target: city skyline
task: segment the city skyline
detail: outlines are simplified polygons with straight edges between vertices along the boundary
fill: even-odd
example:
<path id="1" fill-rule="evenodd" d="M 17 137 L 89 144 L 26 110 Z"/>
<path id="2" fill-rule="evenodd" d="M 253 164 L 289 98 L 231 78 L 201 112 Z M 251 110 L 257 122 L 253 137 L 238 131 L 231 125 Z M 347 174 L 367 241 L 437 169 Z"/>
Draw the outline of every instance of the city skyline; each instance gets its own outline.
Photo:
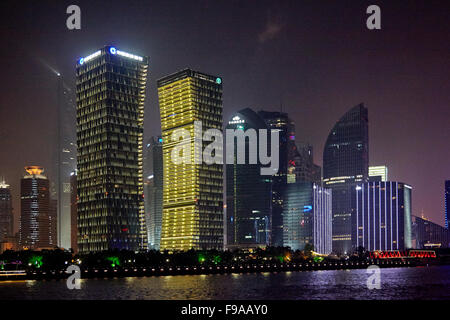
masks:
<path id="1" fill-rule="evenodd" d="M 417 18 L 414 25 L 406 18 L 395 21 L 395 4 L 384 4 L 383 9 L 390 13 L 383 18 L 383 27 L 392 31 L 389 36 L 382 29 L 383 39 L 363 28 L 364 5 L 356 5 L 346 9 L 332 4 L 317 11 L 313 4 L 304 7 L 290 3 L 268 5 L 267 11 L 260 9 L 254 14 L 255 20 L 242 36 L 238 36 L 238 28 L 224 22 L 244 23 L 244 16 L 251 6 L 244 4 L 235 18 L 227 5 L 209 3 L 210 16 L 205 23 L 216 26 L 217 38 L 203 51 L 197 52 L 191 48 L 179 53 L 186 40 L 204 44 L 204 38 L 211 39 L 207 30 L 200 30 L 195 22 L 190 24 L 183 18 L 174 19 L 162 30 L 157 28 L 158 14 L 164 17 L 168 9 L 195 11 L 179 4 L 175 9 L 169 4 L 157 4 L 145 13 L 157 20 L 144 19 L 144 14 L 138 15 L 134 27 L 128 27 L 125 21 L 118 21 L 116 27 L 101 26 L 93 30 L 93 20 L 119 8 L 115 2 L 103 13 L 87 15 L 79 34 L 64 30 L 64 15 L 61 14 L 61 28 L 51 31 L 60 22 L 49 16 L 55 12 L 64 12 L 63 6 L 50 10 L 45 1 L 42 8 L 35 7 L 36 14 L 31 17 L 29 12 L 19 18 L 12 8 L 10 17 L 5 17 L 6 23 L 14 23 L 15 31 L 5 38 L 11 51 L 2 53 L 3 60 L 8 59 L 17 69 L 5 66 L 7 82 L 3 81 L 5 93 L 1 99 L 0 122 L 0 173 L 11 186 L 16 227 L 20 208 L 18 199 L 20 176 L 25 164 L 36 164 L 51 168 L 51 143 L 56 101 L 55 85 L 57 80 L 37 59 L 42 59 L 62 73 L 69 84 L 74 88 L 74 79 L 70 80 L 77 59 L 90 53 L 101 44 L 111 43 L 156 60 L 150 75 L 146 108 L 144 142 L 149 136 L 160 134 L 156 93 L 156 79 L 187 66 L 224 76 L 224 118 L 247 106 L 257 109 L 288 112 L 296 123 L 298 140 L 310 142 L 314 146 L 315 156 L 320 166 L 326 136 L 333 124 L 353 105 L 364 102 L 369 111 L 370 165 L 384 164 L 388 167 L 391 180 L 408 182 L 414 189 L 413 214 L 418 215 L 423 210 L 429 219 L 443 225 L 444 199 L 442 184 L 450 175 L 446 161 L 449 157 L 448 138 L 449 98 L 445 71 L 448 66 L 448 34 L 425 19 Z M 334 37 L 348 32 L 367 55 L 335 42 Z M 445 17 L 437 8 L 417 6 L 440 22 Z M 200 36 L 181 37 L 174 32 L 184 24 L 188 30 L 195 30 Z M 305 22 L 296 22 L 286 8 L 297 9 Z M 80 7 L 87 12 L 94 11 L 97 5 L 81 2 Z M 33 23 L 43 19 L 49 22 L 39 30 L 34 30 Z M 384 63 L 391 53 L 404 53 L 403 57 Z M 37 32 L 53 35 L 50 41 L 37 43 L 43 38 Z M 140 9 L 139 4 L 125 9 L 125 13 L 131 14 Z M 335 54 L 331 57 L 319 53 L 328 48 Z M 402 36 L 411 39 L 413 33 L 415 39 L 410 43 L 402 42 Z M 136 33 L 141 27 L 149 31 L 145 36 Z M 307 25 L 313 36 L 308 36 L 302 29 Z M 35 144 L 34 136 L 49 143 Z M 21 95 L 17 88 L 27 88 L 27 95 Z M 223 16 L 218 17 L 217 9 L 226 9 Z M 402 8 L 402 17 L 408 16 L 408 8 Z M 355 57 L 351 63 L 341 57 Z M 231 41 L 226 47 L 218 40 Z M 333 31 L 323 26 L 339 26 Z M 168 44 L 166 37 L 177 41 Z M 429 41 L 429 30 L 435 31 Z M 21 25 L 16 22 L 31 18 Z M 281 90 L 284 84 L 291 90 Z M 408 23 L 407 28 L 398 21 Z"/>

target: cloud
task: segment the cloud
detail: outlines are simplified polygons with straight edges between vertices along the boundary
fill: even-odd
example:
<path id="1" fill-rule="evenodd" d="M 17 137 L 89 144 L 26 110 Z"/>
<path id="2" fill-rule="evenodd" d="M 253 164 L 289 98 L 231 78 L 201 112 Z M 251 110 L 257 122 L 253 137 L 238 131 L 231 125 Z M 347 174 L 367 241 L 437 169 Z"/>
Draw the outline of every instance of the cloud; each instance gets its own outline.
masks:
<path id="1" fill-rule="evenodd" d="M 279 22 L 269 20 L 266 24 L 265 28 L 258 36 L 258 40 L 260 43 L 264 43 L 277 37 L 278 33 L 279 34 L 283 27 Z"/>

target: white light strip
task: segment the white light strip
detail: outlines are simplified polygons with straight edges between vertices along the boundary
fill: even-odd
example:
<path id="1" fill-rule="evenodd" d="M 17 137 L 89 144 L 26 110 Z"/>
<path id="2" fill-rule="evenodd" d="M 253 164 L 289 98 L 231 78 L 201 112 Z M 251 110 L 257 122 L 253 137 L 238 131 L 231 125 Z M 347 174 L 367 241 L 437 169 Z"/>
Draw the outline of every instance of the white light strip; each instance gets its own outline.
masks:
<path id="1" fill-rule="evenodd" d="M 84 62 L 88 62 L 88 61 L 93 59 L 101 54 L 101 51 L 99 50 L 94 53 L 84 58 L 81 58 L 79 61 L 80 64 L 83 64 Z"/>
<path id="2" fill-rule="evenodd" d="M 362 186 L 362 219 L 362 228 L 363 226 L 362 232 L 363 236 L 362 241 L 362 246 L 365 247 L 365 223 L 364 214 L 365 210 L 364 205 L 365 205 L 364 200 L 364 183 Z"/>
<path id="3" fill-rule="evenodd" d="M 136 60 L 141 61 L 143 61 L 143 57 L 128 53 L 123 51 L 118 50 L 115 52 L 119 55 Z"/>
<path id="4" fill-rule="evenodd" d="M 398 207 L 399 203 L 398 196 L 398 181 L 396 184 L 396 230 L 397 228 L 396 237 L 397 249 L 399 249 L 399 229 L 398 222 L 399 224 Z"/>
<path id="5" fill-rule="evenodd" d="M 393 213 L 392 202 L 392 182 L 390 182 L 390 235 L 391 233 L 390 242 L 390 247 L 392 251 L 393 249 L 393 224 L 392 217 Z"/>
<path id="6" fill-rule="evenodd" d="M 384 221 L 385 229 L 384 227 L 385 237 L 385 241 L 384 250 L 388 250 L 387 233 L 387 190 L 387 184 L 385 181 L 384 186 L 384 192 L 385 212 L 385 217 Z"/>
<path id="7" fill-rule="evenodd" d="M 362 189 L 357 189 L 358 187 L 357 185 L 356 190 L 356 211 L 357 209 L 356 216 L 356 235 L 357 249 L 359 246 L 359 195 L 358 190 Z"/>

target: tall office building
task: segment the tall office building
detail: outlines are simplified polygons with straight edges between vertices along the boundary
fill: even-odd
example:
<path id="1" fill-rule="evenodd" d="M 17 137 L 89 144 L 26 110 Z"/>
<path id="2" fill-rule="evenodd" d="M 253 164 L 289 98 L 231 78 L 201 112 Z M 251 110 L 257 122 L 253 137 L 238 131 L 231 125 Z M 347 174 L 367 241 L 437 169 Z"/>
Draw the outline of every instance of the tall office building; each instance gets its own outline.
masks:
<path id="1" fill-rule="evenodd" d="M 306 244 L 312 245 L 315 252 L 322 254 L 330 254 L 332 250 L 332 210 L 331 212 L 332 197 L 331 190 L 323 188 L 311 182 L 304 181 L 286 184 L 283 194 L 284 201 L 283 214 L 283 235 L 284 246 L 289 246 L 293 250 L 304 250 Z"/>
<path id="2" fill-rule="evenodd" d="M 43 174 L 43 168 L 36 166 L 29 166 L 24 168 L 27 173 L 21 180 L 21 211 L 19 233 L 19 244 L 21 248 L 27 248 L 32 250 L 48 248 L 52 247 L 51 242 L 49 214 L 50 214 L 50 203 L 49 180 Z"/>
<path id="3" fill-rule="evenodd" d="M 49 220 L 49 240 L 50 246 L 58 247 L 58 200 L 56 199 L 52 199 L 50 195 L 49 212 L 48 218 Z"/>
<path id="4" fill-rule="evenodd" d="M 412 237 L 411 198 L 412 188 L 408 185 L 403 183 L 391 181 L 376 181 L 359 184 L 355 187 L 353 194 L 353 201 L 355 208 L 352 216 L 353 244 L 353 248 L 355 249 L 361 246 L 370 251 L 379 250 L 402 250 L 412 248 Z"/>
<path id="5" fill-rule="evenodd" d="M 236 154 L 235 155 L 233 164 L 227 164 L 226 169 L 226 179 L 227 243 L 227 248 L 234 248 L 256 246 L 267 246 L 271 244 L 272 182 L 272 177 L 267 175 L 261 175 L 261 164 L 250 164 L 249 157 L 251 151 L 249 139 L 245 139 L 245 164 L 238 164 Z M 228 122 L 226 129 L 243 130 L 253 129 L 257 132 L 261 129 L 267 129 L 267 125 L 261 117 L 250 108 L 246 108 L 233 114 Z M 237 138 L 234 142 L 235 146 L 233 150 L 237 150 Z M 255 150 L 259 155 L 259 144 L 257 144 Z"/>
<path id="6" fill-rule="evenodd" d="M 313 154 L 313 148 L 310 144 L 306 143 L 296 143 L 296 151 L 294 156 L 294 160 L 289 163 L 290 165 L 288 169 L 288 183 L 293 182 L 297 182 L 301 181 L 306 182 L 312 182 L 318 185 L 322 185 L 321 167 L 314 163 Z"/>
<path id="7" fill-rule="evenodd" d="M 444 204 L 445 212 L 445 228 L 449 229 L 448 228 L 448 227 L 450 216 L 450 180 L 446 180 L 445 183 L 445 206 Z"/>
<path id="8" fill-rule="evenodd" d="M 160 246 L 162 223 L 163 188 L 163 164 L 162 137 L 152 137 L 148 142 L 146 146 L 146 156 L 144 159 L 144 192 L 146 219 L 148 235 L 148 245 L 149 249 L 159 250 Z"/>
<path id="9" fill-rule="evenodd" d="M 268 130 L 278 130 L 280 142 L 279 147 L 279 168 L 278 173 L 272 176 L 272 236 L 271 245 L 276 246 L 283 246 L 283 221 L 282 217 L 283 207 L 283 195 L 282 193 L 288 180 L 288 173 L 294 165 L 294 158 L 296 154 L 295 137 L 295 127 L 294 123 L 289 117 L 287 113 L 279 112 L 259 111 L 258 114 L 266 123 Z"/>
<path id="10" fill-rule="evenodd" d="M 3 179 L 0 182 L 0 242 L 5 241 L 9 237 L 13 236 L 13 230 L 14 223 L 12 203 L 10 187 Z"/>
<path id="11" fill-rule="evenodd" d="M 76 168 L 76 155 L 77 151 L 76 146 L 76 115 L 75 92 L 67 86 L 62 75 L 58 73 L 57 108 L 57 141 L 55 145 L 56 151 L 54 154 L 56 167 L 54 170 L 54 186 L 51 195 L 56 201 L 56 211 L 57 231 L 58 238 L 56 239 L 58 246 L 66 249 L 70 248 L 70 240 L 71 219 L 70 212 L 71 208 L 70 197 L 70 175 Z"/>
<path id="12" fill-rule="evenodd" d="M 434 223 L 423 217 L 412 216 L 412 226 L 413 240 L 415 244 L 413 248 L 419 249 L 442 248 L 450 248 L 450 233 L 449 229 L 443 227 L 435 223 Z"/>
<path id="13" fill-rule="evenodd" d="M 79 60 L 76 67 L 77 121 L 77 181 L 78 201 L 77 205 L 78 217 L 78 248 L 81 253 L 111 249 L 119 249 L 136 250 L 147 247 L 147 234 L 145 223 L 143 192 L 143 135 L 144 105 L 148 63 L 148 58 L 125 52 L 109 45 Z"/>
<path id="14" fill-rule="evenodd" d="M 70 247 L 73 251 L 74 253 L 78 253 L 78 246 L 77 239 L 78 235 L 77 212 L 77 203 L 78 199 L 77 192 L 77 172 L 75 169 L 71 174 L 70 178 L 71 188 L 71 218 L 70 241 Z"/>
<path id="15" fill-rule="evenodd" d="M 352 248 L 352 204 L 351 199 L 356 183 L 366 182 L 368 179 L 368 162 L 369 156 L 368 133 L 368 111 L 363 104 L 359 104 L 351 109 L 335 124 L 330 133 L 325 144 L 323 155 L 323 181 L 324 187 L 332 189 L 333 235 L 333 251 L 338 254 L 349 254 Z"/>
<path id="16" fill-rule="evenodd" d="M 204 131 L 211 128 L 222 130 L 222 78 L 187 69 L 181 71 L 163 78 L 157 81 L 160 110 L 163 145 L 163 167 L 164 172 L 163 183 L 163 217 L 160 250 L 217 249 L 223 249 L 223 165 L 217 164 L 195 163 L 203 157 L 195 148 L 194 127 L 194 121 L 200 121 L 202 125 L 202 132 L 195 133 L 202 136 Z M 185 129 L 191 135 L 187 146 L 191 151 L 190 161 L 184 161 L 178 165 L 171 156 L 172 150 L 181 142 L 172 140 L 172 135 L 178 129 Z M 187 159 L 188 155 L 183 154 L 183 158 Z"/>
<path id="17" fill-rule="evenodd" d="M 369 166 L 368 173 L 369 177 L 369 181 L 381 181 L 383 182 L 388 181 L 388 168 L 385 166 Z"/>

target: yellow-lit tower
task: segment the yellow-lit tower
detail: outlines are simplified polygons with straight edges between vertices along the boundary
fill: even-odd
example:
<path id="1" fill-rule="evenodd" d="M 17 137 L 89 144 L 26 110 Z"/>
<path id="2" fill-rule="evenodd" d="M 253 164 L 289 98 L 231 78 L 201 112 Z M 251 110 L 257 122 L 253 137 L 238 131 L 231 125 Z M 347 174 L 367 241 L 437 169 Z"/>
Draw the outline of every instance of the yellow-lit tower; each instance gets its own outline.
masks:
<path id="1" fill-rule="evenodd" d="M 158 80 L 158 88 L 163 144 L 163 169 L 164 173 L 163 192 L 163 211 L 162 228 L 160 249 L 169 251 L 196 249 L 223 249 L 223 165 L 203 163 L 200 150 L 194 146 L 194 129 L 200 131 L 199 127 L 194 125 L 194 121 L 201 121 L 201 132 L 197 132 L 197 137 L 201 137 L 206 130 L 212 128 L 222 130 L 222 78 L 186 69 Z M 178 129 L 184 129 L 190 134 L 189 145 L 191 152 L 190 162 L 177 164 L 172 160 L 172 151 L 179 141 L 172 141 L 172 134 Z"/>

